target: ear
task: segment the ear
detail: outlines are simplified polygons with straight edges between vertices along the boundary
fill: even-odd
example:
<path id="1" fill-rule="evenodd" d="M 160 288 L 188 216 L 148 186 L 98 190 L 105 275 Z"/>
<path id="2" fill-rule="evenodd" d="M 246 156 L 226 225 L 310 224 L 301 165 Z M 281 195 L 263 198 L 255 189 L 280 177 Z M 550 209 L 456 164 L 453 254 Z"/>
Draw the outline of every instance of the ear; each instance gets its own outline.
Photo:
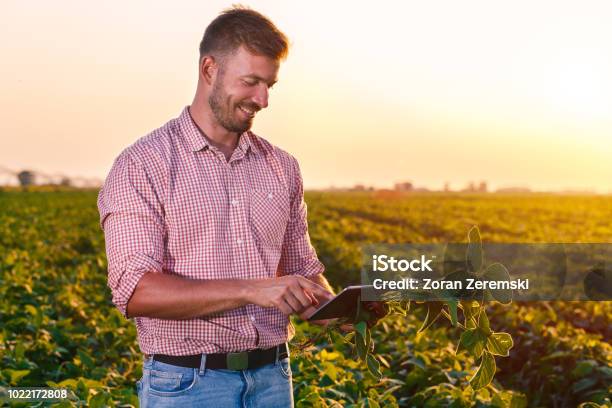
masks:
<path id="1" fill-rule="evenodd" d="M 218 65 L 213 56 L 204 56 L 200 61 L 199 74 L 200 78 L 204 80 L 209 86 L 213 84 L 218 71 Z"/>

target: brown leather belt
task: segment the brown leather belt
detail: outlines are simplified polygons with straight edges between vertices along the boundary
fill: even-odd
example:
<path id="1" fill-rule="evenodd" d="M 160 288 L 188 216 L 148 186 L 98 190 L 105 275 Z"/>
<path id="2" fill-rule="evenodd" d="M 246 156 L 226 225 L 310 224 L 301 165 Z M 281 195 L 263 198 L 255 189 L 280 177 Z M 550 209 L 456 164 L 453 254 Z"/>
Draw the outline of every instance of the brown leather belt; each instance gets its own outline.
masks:
<path id="1" fill-rule="evenodd" d="M 240 370 L 257 368 L 269 364 L 274 363 L 278 360 L 288 357 L 289 354 L 287 344 L 283 344 L 267 349 L 259 349 L 241 352 L 204 354 L 176 356 L 161 354 L 153 354 L 153 360 L 173 365 L 190 368 L 200 368 L 201 362 L 204 355 L 206 357 L 205 368 L 210 369 L 221 369 Z"/>

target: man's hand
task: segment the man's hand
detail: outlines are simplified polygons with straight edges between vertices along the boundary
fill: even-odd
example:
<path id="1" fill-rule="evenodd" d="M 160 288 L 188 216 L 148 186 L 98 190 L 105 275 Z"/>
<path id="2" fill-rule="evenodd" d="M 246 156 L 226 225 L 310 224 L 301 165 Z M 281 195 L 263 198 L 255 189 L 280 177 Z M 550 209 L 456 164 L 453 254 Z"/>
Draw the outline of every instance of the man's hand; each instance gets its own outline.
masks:
<path id="1" fill-rule="evenodd" d="M 295 275 L 288 275 L 276 278 L 253 280 L 248 297 L 249 302 L 264 307 L 275 307 L 286 315 L 296 314 L 300 314 L 310 307 L 316 308 L 319 304 L 319 299 L 330 299 L 333 295 L 319 285 L 301 276 Z"/>
<path id="2" fill-rule="evenodd" d="M 377 324 L 377 322 L 388 314 L 388 307 L 384 302 L 374 301 L 362 302 L 363 307 L 371 313 L 371 317 L 367 322 L 368 327 L 372 327 Z M 303 320 L 307 320 L 317 309 L 317 307 L 312 306 L 303 310 L 299 315 Z M 310 323 L 326 327 L 331 324 L 337 321 L 337 319 L 326 319 L 322 320 L 316 320 L 310 321 Z M 346 332 L 354 331 L 354 326 L 350 323 L 346 323 L 339 326 L 341 331 Z"/>

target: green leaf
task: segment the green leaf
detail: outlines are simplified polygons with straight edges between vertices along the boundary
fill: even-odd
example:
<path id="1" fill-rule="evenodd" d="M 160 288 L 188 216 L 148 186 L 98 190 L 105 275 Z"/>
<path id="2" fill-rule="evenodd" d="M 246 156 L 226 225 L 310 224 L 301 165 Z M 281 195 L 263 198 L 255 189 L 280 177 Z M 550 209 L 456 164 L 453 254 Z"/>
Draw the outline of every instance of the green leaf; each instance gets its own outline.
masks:
<path id="1" fill-rule="evenodd" d="M 458 320 L 458 316 L 457 312 L 458 302 L 457 300 L 450 300 L 446 302 L 446 303 L 449 309 L 449 313 L 451 317 L 451 323 L 453 326 L 457 326 Z"/>
<path id="2" fill-rule="evenodd" d="M 442 311 L 443 303 L 438 301 L 427 302 L 427 308 L 428 308 L 426 317 L 421 327 L 418 331 L 418 333 L 422 332 L 428 329 L 437 319 L 440 315 Z"/>
<path id="3" fill-rule="evenodd" d="M 474 390 L 478 390 L 485 387 L 490 384 L 494 376 L 496 369 L 495 359 L 494 359 L 493 355 L 486 351 L 482 354 L 482 359 L 478 369 L 474 376 L 469 380 L 471 386 Z"/>
<path id="4" fill-rule="evenodd" d="M 491 401 L 494 407 L 515 408 L 527 408 L 527 399 L 525 395 L 515 391 L 500 391 L 494 395 Z"/>
<path id="5" fill-rule="evenodd" d="M 597 367 L 597 362 L 593 360 L 582 360 L 584 361 L 579 361 L 576 365 L 576 366 L 572 371 L 572 375 L 576 378 L 584 377 L 585 376 L 589 374 L 593 371 L 593 369 Z"/>
<path id="6" fill-rule="evenodd" d="M 84 378 L 80 377 L 79 382 L 82 382 L 86 387 L 91 388 L 102 388 L 104 385 L 99 381 L 91 379 Z"/>
<path id="7" fill-rule="evenodd" d="M 340 358 L 340 353 L 336 351 L 329 352 L 325 349 L 323 349 L 319 354 L 320 359 L 326 361 L 332 361 L 337 359 Z"/>
<path id="8" fill-rule="evenodd" d="M 478 326 L 483 332 L 486 336 L 487 336 L 491 335 L 490 324 L 485 310 L 482 310 L 479 316 L 478 325 Z"/>
<path id="9" fill-rule="evenodd" d="M 372 316 L 370 312 L 365 308 L 363 307 L 364 305 L 362 301 L 361 300 L 361 296 L 358 296 L 357 300 L 357 304 L 356 313 L 353 319 L 353 322 L 356 323 L 361 321 L 365 321 L 366 322 L 370 320 Z"/>
<path id="10" fill-rule="evenodd" d="M 380 371 L 380 364 L 378 360 L 371 354 L 367 354 L 367 360 L 366 360 L 369 372 L 375 377 L 379 380 L 382 378 L 382 374 Z"/>
<path id="11" fill-rule="evenodd" d="M 577 382 L 572 385 L 572 391 L 575 393 L 579 393 L 586 390 L 590 388 L 597 383 L 597 379 L 593 378 L 585 378 Z"/>
<path id="12" fill-rule="evenodd" d="M 468 243 L 448 243 L 444 251 L 443 264 L 443 275 L 447 276 L 455 272 L 460 271 L 468 272 L 467 263 Z"/>
<path id="13" fill-rule="evenodd" d="M 526 395 L 516 392 L 512 392 L 512 397 L 510 403 L 510 408 L 526 408 L 528 404 L 527 398 Z"/>
<path id="14" fill-rule="evenodd" d="M 355 332 L 350 332 L 343 337 L 343 341 L 347 343 L 351 343 L 351 341 L 355 336 Z"/>
<path id="15" fill-rule="evenodd" d="M 599 264 L 594 266 L 584 278 L 583 283 L 585 293 L 590 300 L 609 300 L 610 286 L 609 282 L 612 277 L 612 269 L 606 269 L 603 265 Z"/>
<path id="16" fill-rule="evenodd" d="M 360 306 L 358 314 L 355 317 L 354 321 L 358 322 L 361 321 L 368 321 L 373 317 L 371 312 L 370 312 L 365 308 Z"/>
<path id="17" fill-rule="evenodd" d="M 473 226 L 468 233 L 468 240 L 469 242 L 467 252 L 467 259 L 468 271 L 477 273 L 482 269 L 483 254 L 482 247 L 481 238 L 479 230 L 477 226 Z"/>
<path id="18" fill-rule="evenodd" d="M 416 366 L 424 370 L 426 369 L 426 362 L 420 357 L 416 356 L 409 359 L 404 363 L 407 364 L 411 364 Z"/>
<path id="19" fill-rule="evenodd" d="M 474 318 L 480 308 L 478 302 L 472 300 L 466 301 L 465 300 L 460 302 L 463 313 L 465 317 L 465 327 L 469 329 L 475 328 L 477 327 Z"/>
<path id="20" fill-rule="evenodd" d="M 410 300 L 403 300 L 401 301 L 388 301 L 387 305 L 389 310 L 389 314 L 398 314 L 403 316 L 407 316 L 407 314 L 410 308 Z M 386 294 L 382 294 L 384 300 Z"/>
<path id="21" fill-rule="evenodd" d="M 25 305 L 25 309 L 31 316 L 35 317 L 38 313 L 38 309 L 34 306 L 30 304 L 26 304 L 28 305 Z"/>
<path id="22" fill-rule="evenodd" d="M 94 361 L 86 352 L 82 350 L 78 350 L 77 353 L 82 364 L 86 366 L 86 367 L 90 369 L 94 367 L 95 365 Z"/>
<path id="23" fill-rule="evenodd" d="M 10 385 L 17 386 L 19 382 L 23 377 L 27 376 L 30 372 L 30 370 L 20 370 L 6 369 L 1 371 L 10 378 Z"/>
<path id="24" fill-rule="evenodd" d="M 578 408 L 601 408 L 604 406 L 593 402 L 585 402 L 578 405 Z"/>
<path id="25" fill-rule="evenodd" d="M 612 368 L 607 366 L 599 366 L 601 367 L 597 367 L 597 371 L 603 375 L 605 378 L 607 382 L 608 380 L 612 382 Z"/>
<path id="26" fill-rule="evenodd" d="M 43 316 L 42 311 L 38 308 L 28 303 L 25 307 L 26 311 L 32 316 L 32 320 L 31 321 L 36 328 L 40 327 L 42 323 Z"/>
<path id="27" fill-rule="evenodd" d="M 487 343 L 487 337 L 480 328 L 473 329 L 467 330 L 461 334 L 459 346 L 461 348 L 463 348 L 469 352 L 476 359 L 480 358 L 484 350 Z"/>
<path id="28" fill-rule="evenodd" d="M 568 351 L 557 351 L 541 358 L 540 361 L 546 361 L 563 358 L 570 357 L 572 356 L 572 353 Z"/>
<path id="29" fill-rule="evenodd" d="M 366 339 L 360 334 L 362 333 L 357 332 L 357 334 L 355 338 L 355 344 L 357 349 L 357 353 L 360 358 L 360 359 L 365 360 L 368 353 L 368 347 L 367 349 Z"/>
<path id="30" fill-rule="evenodd" d="M 67 379 L 62 381 L 57 385 L 60 387 L 69 387 L 76 388 L 78 383 L 78 379 Z"/>
<path id="31" fill-rule="evenodd" d="M 486 280 L 497 281 L 510 281 L 510 276 L 508 271 L 505 266 L 500 263 L 494 263 L 489 266 L 485 271 L 483 276 Z M 492 297 L 496 300 L 503 304 L 507 304 L 511 303 L 512 299 L 512 289 L 496 289 L 494 290 L 488 290 Z"/>
<path id="32" fill-rule="evenodd" d="M 24 343 L 19 342 L 15 347 L 14 352 L 15 358 L 16 360 L 20 360 L 24 359 L 25 355 L 25 346 L 22 344 Z"/>
<path id="33" fill-rule="evenodd" d="M 509 351 L 513 346 L 513 340 L 510 334 L 501 332 L 499 333 L 492 333 L 487 339 L 487 349 L 491 354 L 503 356 L 509 356 Z"/>
<path id="34" fill-rule="evenodd" d="M 379 403 L 375 399 L 368 397 L 366 399 L 366 407 L 375 408 L 380 408 L 380 407 Z"/>
<path id="35" fill-rule="evenodd" d="M 334 364 L 329 362 L 325 362 L 323 365 L 325 374 L 331 378 L 335 384 L 338 376 L 338 367 Z"/>
<path id="36" fill-rule="evenodd" d="M 360 321 L 354 325 L 354 327 L 357 333 L 359 333 L 364 339 L 368 336 L 366 335 L 367 327 L 367 323 L 364 321 Z"/>
<path id="37" fill-rule="evenodd" d="M 112 396 L 104 391 L 100 391 L 89 398 L 88 405 L 91 408 L 102 408 L 107 407 L 112 405 Z"/>
<path id="38" fill-rule="evenodd" d="M 325 373 L 325 374 L 321 376 L 318 382 L 318 386 L 321 387 L 328 387 L 335 384 L 337 382 L 328 375 L 330 374 Z"/>

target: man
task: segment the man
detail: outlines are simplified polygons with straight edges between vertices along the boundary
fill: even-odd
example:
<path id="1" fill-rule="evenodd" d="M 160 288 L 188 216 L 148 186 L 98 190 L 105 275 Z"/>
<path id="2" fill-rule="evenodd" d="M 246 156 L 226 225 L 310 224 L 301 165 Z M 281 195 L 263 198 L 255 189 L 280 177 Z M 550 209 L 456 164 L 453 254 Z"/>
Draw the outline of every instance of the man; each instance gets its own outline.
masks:
<path id="1" fill-rule="evenodd" d="M 98 207 L 105 236 L 109 268 L 108 281 L 116 307 L 128 318 L 134 318 L 137 327 L 139 346 L 145 355 L 143 376 L 137 385 L 141 406 L 240 406 L 285 407 L 293 405 L 289 352 L 286 343 L 295 333 L 288 316 L 294 313 L 306 318 L 318 305 L 332 297 L 334 292 L 322 274 L 324 269 L 309 241 L 302 181 L 297 161 L 292 156 L 249 131 L 256 112 L 268 106 L 269 89 L 276 81 L 280 63 L 288 53 L 288 39 L 264 16 L 250 9 L 234 8 L 223 12 L 209 25 L 200 44 L 199 77 L 194 100 L 179 116 L 136 142 L 119 154 L 98 196 Z"/>

